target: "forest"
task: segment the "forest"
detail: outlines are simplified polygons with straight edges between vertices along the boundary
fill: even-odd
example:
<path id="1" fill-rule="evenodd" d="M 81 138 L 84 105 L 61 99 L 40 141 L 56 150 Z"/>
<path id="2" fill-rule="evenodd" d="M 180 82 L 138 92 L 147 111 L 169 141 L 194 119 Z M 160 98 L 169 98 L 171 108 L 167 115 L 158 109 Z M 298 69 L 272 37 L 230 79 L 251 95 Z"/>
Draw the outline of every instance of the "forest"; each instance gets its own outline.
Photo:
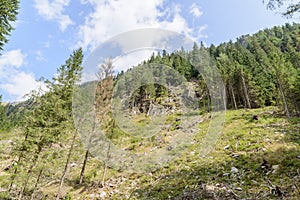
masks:
<path id="1" fill-rule="evenodd" d="M 0 99 L 0 199 L 160 199 L 300 199 L 300 83 L 300 24 L 294 23 L 262 30 L 254 34 L 241 36 L 235 40 L 207 47 L 202 43 L 194 43 L 193 49 L 183 49 L 173 52 L 162 51 L 155 53 L 148 59 L 126 71 L 115 73 L 113 60 L 108 59 L 102 64 L 97 75 L 98 82 L 77 83 L 82 75 L 84 55 L 81 48 L 73 51 L 70 56 L 57 70 L 57 75 L 50 80 L 43 80 L 47 89 L 32 91 L 25 102 L 13 103 L 5 103 Z M 195 124 L 196 128 L 191 130 L 193 142 L 184 149 L 176 148 L 172 149 L 170 140 L 178 134 L 186 134 L 185 123 L 180 117 L 186 114 L 180 108 L 180 101 L 169 88 L 153 83 L 144 85 L 133 92 L 128 103 L 131 112 L 125 114 L 139 127 L 147 127 L 151 120 L 151 109 L 155 104 L 165 111 L 166 118 L 159 133 L 148 138 L 142 138 L 126 133 L 117 123 L 118 118 L 113 116 L 112 106 L 113 88 L 121 78 L 140 66 L 165 65 L 181 74 L 192 87 L 196 97 L 201 121 Z M 114 165 L 114 161 L 102 160 L 93 155 L 94 140 L 101 140 L 101 135 L 97 137 L 94 130 L 87 133 L 88 137 L 82 139 L 78 134 L 80 127 L 74 125 L 81 121 L 74 116 L 74 91 L 79 88 L 86 88 L 96 85 L 94 104 L 95 113 L 93 125 L 104 130 L 110 143 L 131 153 L 141 155 L 162 149 L 176 154 L 175 158 L 157 167 L 141 161 L 140 166 L 143 170 L 129 170 Z M 203 142 L 214 111 L 211 101 L 211 94 L 202 75 L 190 61 L 196 60 L 203 51 L 210 56 L 210 61 L 220 72 L 225 88 L 226 118 L 222 132 L 212 152 L 204 158 L 199 158 L 199 151 Z M 6 37 L 13 28 L 6 22 L 0 38 L 0 51 L 7 41 Z M 110 144 L 106 152 L 100 152 L 110 159 Z M 17 13 L 13 11 L 8 21 L 14 21 Z M 17 8 L 17 1 L 12 1 L 12 11 Z M 159 74 L 165 80 L 172 79 L 166 74 Z"/>

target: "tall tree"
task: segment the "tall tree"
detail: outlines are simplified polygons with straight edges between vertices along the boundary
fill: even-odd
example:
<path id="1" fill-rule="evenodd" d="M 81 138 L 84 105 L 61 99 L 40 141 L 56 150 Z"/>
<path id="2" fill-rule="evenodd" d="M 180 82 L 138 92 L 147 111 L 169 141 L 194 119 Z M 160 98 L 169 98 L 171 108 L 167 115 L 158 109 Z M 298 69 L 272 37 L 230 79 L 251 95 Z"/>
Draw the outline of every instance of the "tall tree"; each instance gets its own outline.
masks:
<path id="1" fill-rule="evenodd" d="M 60 182 L 59 187 L 57 194 L 56 199 L 60 199 L 61 191 L 63 186 L 64 180 L 67 174 L 72 153 L 73 153 L 74 146 L 77 133 L 74 124 L 72 112 L 72 105 L 73 89 L 76 82 L 80 79 L 82 70 L 83 53 L 81 48 L 74 52 L 66 62 L 66 64 L 61 66 L 58 70 L 59 76 L 54 79 L 54 92 L 61 95 L 61 109 L 62 117 L 63 121 L 59 125 L 64 127 L 61 128 L 68 133 L 65 134 L 72 134 L 71 146 L 67 154 L 67 158 Z"/>
<path id="2" fill-rule="evenodd" d="M 96 127 L 96 123 L 101 125 L 105 124 L 105 121 L 110 120 L 111 108 L 111 101 L 113 89 L 114 79 L 113 81 L 114 75 L 114 68 L 113 63 L 111 58 L 108 58 L 100 67 L 96 75 L 98 79 L 98 83 L 96 89 L 95 101 L 94 105 L 94 109 L 93 109 L 95 113 L 94 120 L 93 124 L 94 122 L 93 128 L 89 134 L 88 143 L 89 143 L 85 153 L 85 155 L 81 171 L 79 180 L 79 184 L 82 184 L 84 176 L 84 174 L 87 162 L 89 157 L 89 153 L 91 142 L 94 136 L 94 129 L 99 127 Z M 107 168 L 106 163 L 104 163 L 105 167 L 104 168 L 104 172 L 103 177 L 105 177 L 106 170 Z M 102 185 L 103 183 L 105 181 L 102 181 Z"/>
<path id="3" fill-rule="evenodd" d="M 237 109 L 237 105 L 234 88 L 233 89 L 234 83 L 234 73 L 236 73 L 236 70 L 234 65 L 229 58 L 225 53 L 221 53 L 217 58 L 217 63 L 222 73 L 224 82 L 227 87 L 228 95 L 229 95 L 231 99 L 231 103 L 233 108 Z"/>
<path id="4" fill-rule="evenodd" d="M 52 154 L 46 151 L 52 144 L 58 142 L 61 138 L 65 138 L 73 133 L 72 145 L 74 143 L 75 133 L 73 122 L 72 109 L 72 97 L 73 87 L 77 79 L 80 77 L 82 68 L 81 65 L 83 56 L 81 49 L 77 49 L 58 70 L 58 76 L 53 78 L 53 81 L 46 81 L 48 92 L 42 92 L 33 93 L 31 97 L 34 105 L 30 114 L 25 120 L 24 125 L 25 123 L 24 130 L 25 136 L 23 141 L 19 148 L 18 165 L 14 172 L 12 177 L 18 174 L 22 179 L 18 182 L 22 182 L 21 188 L 19 194 L 19 199 L 22 199 L 28 187 L 31 187 L 30 180 L 35 178 L 33 175 L 35 171 L 43 171 L 43 165 L 39 166 L 39 162 L 41 155 L 45 156 L 44 159 L 48 157 Z M 66 172 L 64 171 L 61 181 L 61 185 L 62 185 Z M 73 148 L 71 148 L 68 156 L 72 153 Z M 68 157 L 66 166 L 70 160 Z M 30 160 L 32 162 L 26 162 L 26 160 Z M 40 174 L 39 176 L 35 179 L 40 179 Z M 34 184 L 38 186 L 38 181 Z M 40 169 L 35 169 L 39 167 Z"/>

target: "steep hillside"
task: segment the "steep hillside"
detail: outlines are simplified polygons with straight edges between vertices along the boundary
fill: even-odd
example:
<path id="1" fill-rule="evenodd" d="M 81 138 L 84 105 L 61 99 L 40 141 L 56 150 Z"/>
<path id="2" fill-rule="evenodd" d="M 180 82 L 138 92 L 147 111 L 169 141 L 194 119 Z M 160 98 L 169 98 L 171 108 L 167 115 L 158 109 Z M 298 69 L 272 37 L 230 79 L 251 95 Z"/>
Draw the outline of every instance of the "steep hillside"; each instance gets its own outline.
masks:
<path id="1" fill-rule="evenodd" d="M 102 163 L 94 159 L 89 160 L 85 179 L 82 185 L 78 185 L 78 175 L 81 169 L 84 152 L 79 140 L 76 143 L 76 150 L 72 156 L 68 175 L 65 182 L 64 191 L 66 199 L 197 199 L 276 199 L 280 198 L 291 199 L 299 199 L 300 195 L 300 133 L 300 122 L 299 118 L 286 119 L 280 111 L 273 107 L 262 109 L 227 111 L 226 120 L 223 131 L 214 150 L 208 157 L 202 158 L 199 154 L 203 137 L 206 133 L 210 118 L 206 115 L 206 120 L 199 124 L 200 131 L 195 138 L 195 144 L 190 147 L 189 151 L 161 169 L 146 173 L 135 173 L 121 172 L 108 168 L 106 177 L 102 186 L 103 171 L 104 167 Z M 47 199 L 54 199 L 58 188 L 60 176 L 65 157 L 63 152 L 67 152 L 70 144 L 66 138 L 58 144 L 54 144 L 50 147 L 51 153 L 56 152 L 56 158 L 43 158 L 44 171 L 33 199 L 40 199 L 43 195 Z M 19 132 L 2 133 L 1 142 L 1 198 L 10 199 L 6 189 L 9 182 L 9 173 L 11 169 L 7 169 L 14 157 L 10 153 Z M 257 115 L 258 121 L 252 118 Z"/>
<path id="2" fill-rule="evenodd" d="M 213 45 L 206 47 L 201 42 L 199 46 L 196 42 L 192 50 L 182 50 L 168 54 L 165 50 L 156 56 L 153 54 L 148 63 L 159 63 L 172 67 L 186 77 L 187 80 L 195 82 L 199 85 L 196 91 L 201 94 L 205 94 L 202 99 L 203 102 L 207 101 L 209 92 L 207 88 L 203 77 L 203 73 L 199 73 L 199 69 L 190 63 L 205 62 L 209 62 L 210 66 L 216 65 L 220 72 L 226 87 L 228 108 L 254 108 L 277 105 L 283 108 L 288 116 L 293 115 L 299 116 L 300 100 L 300 67 L 299 63 L 300 57 L 300 24 L 287 24 L 284 26 L 280 26 L 269 29 L 262 30 L 255 34 L 251 35 L 244 35 L 238 38 L 236 42 L 228 41 L 217 46 Z M 210 70 L 204 65 L 200 69 L 200 71 Z M 205 52 L 209 52 L 210 58 L 205 57 Z"/>

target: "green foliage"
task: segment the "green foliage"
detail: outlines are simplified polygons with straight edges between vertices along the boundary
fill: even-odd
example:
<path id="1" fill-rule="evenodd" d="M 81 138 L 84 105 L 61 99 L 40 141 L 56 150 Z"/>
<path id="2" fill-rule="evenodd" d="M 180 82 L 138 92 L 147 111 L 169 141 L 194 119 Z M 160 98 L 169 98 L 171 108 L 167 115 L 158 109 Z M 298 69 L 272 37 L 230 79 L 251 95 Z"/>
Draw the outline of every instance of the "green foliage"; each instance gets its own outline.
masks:
<path id="1" fill-rule="evenodd" d="M 58 70 L 58 76 L 53 78 L 53 82 L 47 81 L 46 82 L 48 90 L 44 95 L 43 92 L 31 95 L 34 102 L 34 107 L 31 112 L 29 116 L 25 119 L 25 134 L 33 135 L 37 138 L 41 138 L 39 142 L 44 143 L 41 145 L 45 146 L 57 141 L 64 133 L 69 131 L 73 129 L 72 106 L 72 97 L 73 87 L 76 81 L 79 77 L 82 69 L 81 65 L 83 56 L 81 48 L 72 54 L 65 64 L 61 66 Z"/>
<path id="2" fill-rule="evenodd" d="M 0 130 L 5 130 L 7 131 L 21 126 L 24 119 L 28 112 L 31 108 L 31 104 L 30 100 L 24 102 L 14 103 L 7 103 L 1 102 L 1 94 L 0 97 Z"/>
<path id="3" fill-rule="evenodd" d="M 182 50 L 168 54 L 163 50 L 162 55 L 152 56 L 148 63 L 168 65 L 184 76 L 188 81 L 196 83 L 199 86 L 194 90 L 199 98 L 200 104 L 209 108 L 209 92 L 206 85 L 207 80 L 204 80 L 199 73 L 190 62 L 198 63 L 202 61 L 197 56 L 201 50 L 201 55 L 207 54 L 211 55 L 205 61 L 207 66 L 213 65 L 215 63 L 219 69 L 226 87 L 228 108 L 243 108 L 241 107 L 254 108 L 277 105 L 282 108 L 287 114 L 299 115 L 300 106 L 299 95 L 300 97 L 299 76 L 300 67 L 299 63 L 300 55 L 300 24 L 286 24 L 285 26 L 266 29 L 251 36 L 245 35 L 238 38 L 236 42 L 223 43 L 216 47 L 212 45 L 208 48 L 200 44 L 200 48 L 196 43 L 191 51 L 186 51 Z M 205 69 L 207 74 L 211 73 L 208 67 Z M 166 74 L 162 74 L 166 79 L 171 78 Z"/>
<path id="4" fill-rule="evenodd" d="M 47 91 L 37 91 L 36 93 L 32 93 L 30 100 L 34 103 L 29 113 L 25 118 L 24 123 L 24 139 L 21 143 L 16 145 L 14 154 L 18 155 L 17 167 L 12 174 L 12 181 L 16 180 L 18 184 L 16 189 L 20 190 L 20 195 L 31 195 L 34 190 L 34 182 L 37 177 L 32 177 L 32 174 L 36 174 L 44 168 L 44 164 L 43 160 L 54 159 L 61 159 L 61 156 L 58 156 L 57 152 L 49 151 L 52 145 L 56 144 L 64 138 L 68 138 L 71 133 L 75 131 L 72 113 L 72 98 L 73 88 L 75 83 L 81 75 L 82 67 L 81 65 L 83 57 L 82 50 L 81 49 L 74 51 L 74 52 L 58 70 L 58 76 L 54 77 L 52 81 L 46 81 Z M 27 162 L 29 160 L 32 162 Z"/>
<path id="5" fill-rule="evenodd" d="M 8 37 L 13 28 L 11 23 L 15 21 L 16 21 L 18 12 L 19 4 L 19 0 L 1 0 L 0 7 L 0 51 L 3 50 L 3 45 L 8 42 L 7 35 Z"/>

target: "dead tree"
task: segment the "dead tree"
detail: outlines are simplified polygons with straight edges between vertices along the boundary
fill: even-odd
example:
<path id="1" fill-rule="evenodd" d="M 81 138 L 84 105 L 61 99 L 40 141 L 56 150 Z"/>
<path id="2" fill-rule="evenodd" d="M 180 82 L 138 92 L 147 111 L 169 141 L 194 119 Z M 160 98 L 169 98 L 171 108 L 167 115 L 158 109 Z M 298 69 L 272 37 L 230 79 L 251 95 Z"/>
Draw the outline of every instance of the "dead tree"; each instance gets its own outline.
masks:
<path id="1" fill-rule="evenodd" d="M 79 184 L 82 184 L 85 170 L 89 155 L 89 147 L 91 143 L 91 141 L 93 137 L 97 122 L 98 121 L 100 125 L 105 121 L 111 111 L 111 101 L 113 89 L 113 70 L 114 68 L 113 63 L 111 58 L 109 58 L 103 63 L 97 73 L 98 82 L 95 93 L 96 93 L 95 97 L 94 110 L 95 114 L 94 119 L 94 124 L 90 134 L 89 135 L 89 143 L 87 149 L 85 153 L 85 156 L 82 167 L 79 180 Z M 104 170 L 106 174 L 106 163 L 105 165 L 105 169 Z"/>

